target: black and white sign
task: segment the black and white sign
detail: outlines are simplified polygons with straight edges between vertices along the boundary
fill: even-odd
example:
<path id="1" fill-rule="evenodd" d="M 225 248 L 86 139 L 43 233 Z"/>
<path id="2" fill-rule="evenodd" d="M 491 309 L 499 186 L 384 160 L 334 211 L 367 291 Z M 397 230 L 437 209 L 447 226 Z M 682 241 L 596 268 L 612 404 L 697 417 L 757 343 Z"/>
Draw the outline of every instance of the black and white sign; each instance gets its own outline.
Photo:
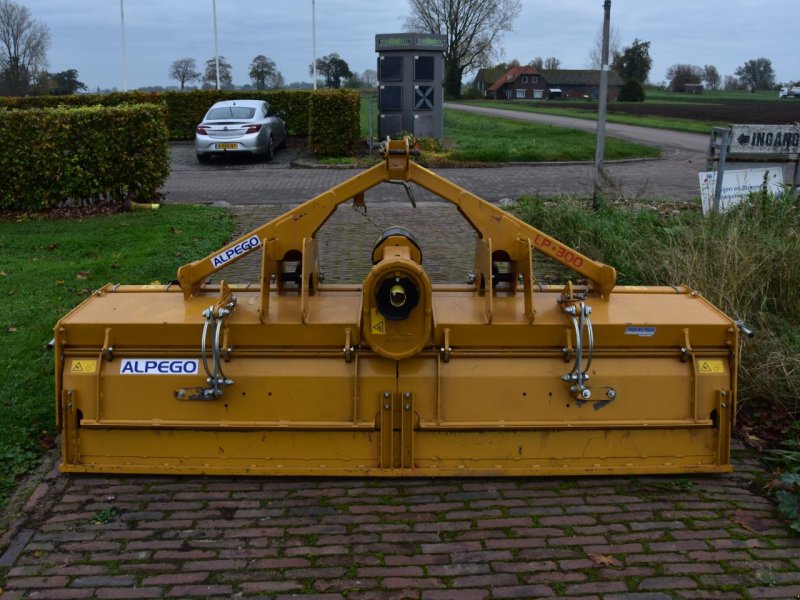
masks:
<path id="1" fill-rule="evenodd" d="M 787 124 L 785 125 L 733 125 L 731 131 L 729 153 L 734 154 L 794 154 L 800 152 L 800 124 Z"/>

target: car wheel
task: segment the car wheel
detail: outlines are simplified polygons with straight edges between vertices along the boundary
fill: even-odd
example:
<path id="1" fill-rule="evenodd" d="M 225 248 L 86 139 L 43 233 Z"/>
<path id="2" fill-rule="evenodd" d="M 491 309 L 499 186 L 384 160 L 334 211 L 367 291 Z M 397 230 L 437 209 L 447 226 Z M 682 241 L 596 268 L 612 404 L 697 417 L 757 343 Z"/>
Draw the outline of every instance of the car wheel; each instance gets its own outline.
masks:
<path id="1" fill-rule="evenodd" d="M 211 160 L 211 155 L 209 154 L 196 154 L 198 162 L 203 163 L 207 163 Z"/>
<path id="2" fill-rule="evenodd" d="M 267 162 L 273 159 L 274 153 L 274 146 L 273 137 L 270 135 L 268 142 L 266 151 L 264 157 Z"/>

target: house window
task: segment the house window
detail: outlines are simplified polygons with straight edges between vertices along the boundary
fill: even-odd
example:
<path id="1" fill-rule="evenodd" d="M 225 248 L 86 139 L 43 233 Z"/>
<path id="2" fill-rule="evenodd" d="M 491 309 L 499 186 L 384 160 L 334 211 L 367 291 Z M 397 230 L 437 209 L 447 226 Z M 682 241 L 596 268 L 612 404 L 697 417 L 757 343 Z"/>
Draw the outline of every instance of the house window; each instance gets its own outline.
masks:
<path id="1" fill-rule="evenodd" d="M 521 82 L 524 83 L 528 83 L 528 77 L 527 75 L 523 75 L 521 79 Z"/>
<path id="2" fill-rule="evenodd" d="M 532 76 L 531 77 L 531 83 L 536 84 L 538 81 L 538 76 L 534 76 L 536 75 Z"/>
<path id="3" fill-rule="evenodd" d="M 522 99 L 526 98 L 526 90 L 524 89 L 516 89 L 516 98 L 520 99 L 521 97 Z"/>

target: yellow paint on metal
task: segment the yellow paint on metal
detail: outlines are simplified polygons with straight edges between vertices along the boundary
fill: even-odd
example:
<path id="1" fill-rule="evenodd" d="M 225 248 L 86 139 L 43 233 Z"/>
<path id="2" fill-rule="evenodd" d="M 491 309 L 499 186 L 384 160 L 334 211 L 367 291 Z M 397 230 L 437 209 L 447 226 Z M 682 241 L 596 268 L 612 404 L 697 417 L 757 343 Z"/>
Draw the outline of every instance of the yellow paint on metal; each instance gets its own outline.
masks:
<path id="1" fill-rule="evenodd" d="M 370 328 L 373 335 L 386 335 L 386 327 L 385 318 L 380 312 L 377 308 L 370 308 Z"/>
<path id="2" fill-rule="evenodd" d="M 412 476 L 615 474 L 724 472 L 730 470 L 730 434 L 735 414 L 738 332 L 734 322 L 689 288 L 615 286 L 615 272 L 410 161 L 407 141 L 392 141 L 386 149 L 386 160 L 294 209 L 206 257 L 179 269 L 179 285 L 105 286 L 62 319 L 55 328 L 57 419 L 62 432 L 62 470 L 73 472 L 277 475 Z M 478 233 L 473 285 L 431 285 L 422 265 L 422 252 L 402 233 L 380 239 L 371 256 L 374 265 L 362 285 L 321 284 L 316 234 L 338 205 L 350 200 L 363 205 L 366 191 L 383 181 L 411 180 L 452 202 Z M 204 284 L 208 276 L 253 251 L 262 254 L 261 280 L 248 285 Z M 573 269 L 589 285 L 540 286 L 534 280 L 532 252 L 541 252 Z"/>
<path id="3" fill-rule="evenodd" d="M 97 360 L 73 360 L 70 369 L 70 374 L 93 374 L 97 372 Z"/>
<path id="4" fill-rule="evenodd" d="M 698 360 L 698 370 L 700 374 L 708 374 L 725 373 L 724 362 L 721 360 L 715 360 L 708 359 L 704 360 Z"/>

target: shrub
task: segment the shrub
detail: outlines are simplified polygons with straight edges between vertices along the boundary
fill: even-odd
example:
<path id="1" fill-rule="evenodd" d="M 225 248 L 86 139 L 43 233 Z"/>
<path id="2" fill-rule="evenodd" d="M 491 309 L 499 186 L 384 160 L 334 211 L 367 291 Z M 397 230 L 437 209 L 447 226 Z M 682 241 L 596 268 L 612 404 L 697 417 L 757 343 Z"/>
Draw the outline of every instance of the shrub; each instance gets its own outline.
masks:
<path id="1" fill-rule="evenodd" d="M 170 139 L 190 139 L 194 137 L 195 128 L 213 103 L 230 99 L 250 99 L 267 101 L 274 112 L 284 112 L 289 134 L 303 136 L 308 135 L 308 105 L 311 92 L 298 90 L 274 91 L 231 91 L 202 90 L 189 92 L 168 92 L 162 95 L 168 110 L 168 123 Z"/>
<path id="2" fill-rule="evenodd" d="M 352 154 L 356 148 L 360 133 L 360 123 L 359 119 L 360 101 L 359 94 L 351 90 L 320 90 L 312 93 L 309 106 L 309 145 L 312 151 L 323 156 Z"/>
<path id="3" fill-rule="evenodd" d="M 645 99 L 645 92 L 641 83 L 637 80 L 631 79 L 624 84 L 622 88 L 618 99 L 621 101 L 632 102 L 643 102 Z"/>
<path id="4" fill-rule="evenodd" d="M 144 93 L 138 92 L 58 96 L 0 97 L 0 108 L 19 109 L 92 106 L 96 105 L 109 106 L 117 106 L 123 104 L 164 104 L 169 138 L 174 139 L 190 139 L 194 137 L 195 128 L 212 104 L 221 100 L 243 98 L 268 101 L 274 112 L 284 112 L 289 135 L 298 136 L 308 136 L 310 127 L 309 106 L 313 91 L 307 90 L 247 91 L 197 90 L 188 92 Z M 354 93 L 341 91 L 342 92 L 325 92 L 330 94 Z M 355 117 L 358 118 L 358 107 L 355 106 Z"/>
<path id="5" fill-rule="evenodd" d="M 7 150 L 0 153 L 0 207 L 29 210 L 38 210 L 72 202 L 89 203 L 101 201 L 120 203 L 128 199 L 136 201 L 152 201 L 169 173 L 169 156 L 163 106 L 150 104 L 124 106 L 39 109 L 0 111 L 0 135 Z"/>

